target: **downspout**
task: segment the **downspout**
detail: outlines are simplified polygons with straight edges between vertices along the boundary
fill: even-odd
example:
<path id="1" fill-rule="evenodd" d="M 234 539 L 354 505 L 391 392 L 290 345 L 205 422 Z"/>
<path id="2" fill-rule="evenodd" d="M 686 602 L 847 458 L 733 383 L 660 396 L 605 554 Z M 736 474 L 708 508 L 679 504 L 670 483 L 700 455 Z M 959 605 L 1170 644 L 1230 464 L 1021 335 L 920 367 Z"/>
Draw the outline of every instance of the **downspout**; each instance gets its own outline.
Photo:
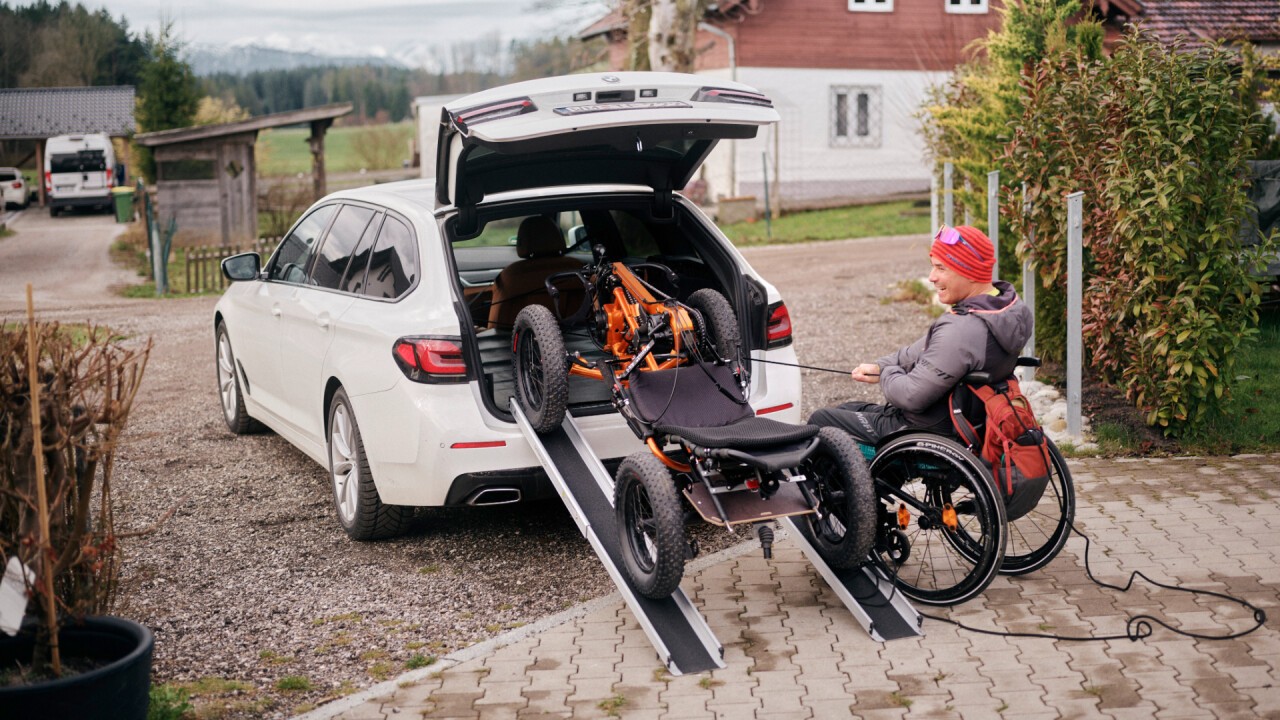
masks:
<path id="1" fill-rule="evenodd" d="M 738 78 L 736 55 L 736 45 L 734 37 L 726 31 L 718 27 L 705 22 L 699 22 L 697 28 L 714 35 L 726 41 L 732 81 L 737 82 Z M 736 140 L 729 139 L 729 196 L 738 197 L 738 187 L 736 171 Z"/>

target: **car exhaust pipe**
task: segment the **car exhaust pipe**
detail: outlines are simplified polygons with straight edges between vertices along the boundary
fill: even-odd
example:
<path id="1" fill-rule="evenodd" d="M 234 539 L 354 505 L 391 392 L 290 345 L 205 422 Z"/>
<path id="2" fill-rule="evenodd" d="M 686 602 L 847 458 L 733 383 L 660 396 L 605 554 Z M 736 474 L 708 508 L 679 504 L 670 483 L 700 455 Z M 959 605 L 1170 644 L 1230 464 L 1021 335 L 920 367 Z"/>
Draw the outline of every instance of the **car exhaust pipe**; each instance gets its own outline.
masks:
<path id="1" fill-rule="evenodd" d="M 489 506 L 511 504 L 519 502 L 523 496 L 518 488 L 504 487 L 496 488 L 484 488 L 477 492 L 467 501 L 467 505 L 474 506 Z"/>

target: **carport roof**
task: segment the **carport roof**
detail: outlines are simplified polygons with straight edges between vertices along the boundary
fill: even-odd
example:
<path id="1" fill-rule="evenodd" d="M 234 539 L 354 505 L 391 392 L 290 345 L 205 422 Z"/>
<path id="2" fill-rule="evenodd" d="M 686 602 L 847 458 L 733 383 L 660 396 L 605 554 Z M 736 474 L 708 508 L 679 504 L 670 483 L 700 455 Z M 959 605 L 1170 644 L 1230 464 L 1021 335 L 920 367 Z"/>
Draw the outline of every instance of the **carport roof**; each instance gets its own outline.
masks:
<path id="1" fill-rule="evenodd" d="M 259 116 L 241 121 L 211 125 L 196 126 L 138 134 L 134 139 L 141 146 L 152 147 L 204 140 L 238 134 L 259 131 L 264 129 L 320 121 L 331 120 L 353 112 L 353 103 L 345 102 Z"/>
<path id="2" fill-rule="evenodd" d="M 131 135 L 135 131 L 134 110 L 135 87 L 130 86 L 0 89 L 0 140 L 41 140 L 63 134 L 102 133 L 115 137 Z"/>

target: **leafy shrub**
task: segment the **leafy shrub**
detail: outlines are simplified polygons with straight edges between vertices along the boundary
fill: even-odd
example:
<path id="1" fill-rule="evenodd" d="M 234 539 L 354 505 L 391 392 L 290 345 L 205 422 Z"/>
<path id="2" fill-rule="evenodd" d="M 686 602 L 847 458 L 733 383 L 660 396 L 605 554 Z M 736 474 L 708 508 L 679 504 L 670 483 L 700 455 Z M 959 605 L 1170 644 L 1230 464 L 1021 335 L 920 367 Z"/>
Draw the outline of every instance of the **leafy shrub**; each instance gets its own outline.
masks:
<path id="1" fill-rule="evenodd" d="M 1118 385 L 1146 416 L 1147 422 L 1171 433 L 1192 432 L 1219 409 L 1228 391 L 1236 349 L 1256 336 L 1261 287 L 1251 273 L 1262 255 L 1275 251 L 1272 239 L 1246 250 L 1240 243 L 1241 220 L 1246 216 L 1246 160 L 1254 154 L 1260 117 L 1239 56 L 1220 47 L 1166 47 L 1131 32 L 1120 41 L 1110 59 L 1092 60 L 1076 55 L 1042 61 L 1027 74 L 1023 87 L 1027 97 L 1023 119 L 1005 156 L 1025 176 L 1032 209 L 1024 215 L 1013 197 L 1005 197 L 1006 217 L 1021 240 L 1020 250 L 1035 261 L 1045 291 L 1037 295 L 1037 347 L 1060 359 L 1065 336 L 1065 312 L 1061 284 L 1065 274 L 1065 191 L 1085 190 L 1084 340 L 1091 367 L 1104 379 Z"/>

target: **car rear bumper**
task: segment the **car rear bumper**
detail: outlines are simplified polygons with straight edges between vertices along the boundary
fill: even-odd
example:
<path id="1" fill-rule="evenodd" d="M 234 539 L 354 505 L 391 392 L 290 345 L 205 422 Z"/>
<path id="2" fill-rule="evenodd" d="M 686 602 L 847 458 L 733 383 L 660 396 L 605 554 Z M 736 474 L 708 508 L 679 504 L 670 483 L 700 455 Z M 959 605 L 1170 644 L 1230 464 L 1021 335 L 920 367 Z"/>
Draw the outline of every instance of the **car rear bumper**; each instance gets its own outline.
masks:
<path id="1" fill-rule="evenodd" d="M 102 194 L 104 195 L 73 197 L 52 197 L 48 198 L 49 206 L 53 208 L 82 207 L 96 207 L 109 206 L 112 202 L 112 198 L 110 194 Z"/>

